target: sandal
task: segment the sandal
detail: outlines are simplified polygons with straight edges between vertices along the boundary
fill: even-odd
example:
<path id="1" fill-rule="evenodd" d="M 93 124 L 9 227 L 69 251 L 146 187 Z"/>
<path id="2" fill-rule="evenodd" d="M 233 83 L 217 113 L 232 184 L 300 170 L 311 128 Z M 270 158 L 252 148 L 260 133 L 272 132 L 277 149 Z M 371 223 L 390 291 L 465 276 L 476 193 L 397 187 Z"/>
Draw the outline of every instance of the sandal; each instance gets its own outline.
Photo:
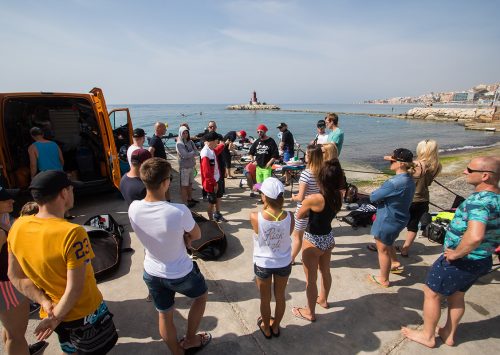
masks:
<path id="1" fill-rule="evenodd" d="M 365 247 L 369 250 L 372 251 L 377 252 L 377 248 L 375 244 L 369 244 Z"/>
<path id="2" fill-rule="evenodd" d="M 383 288 L 387 288 L 390 286 L 385 284 L 381 283 L 375 275 L 368 275 L 368 280 L 373 283 L 374 283 L 379 286 Z"/>
<path id="3" fill-rule="evenodd" d="M 271 334 L 267 335 L 266 334 L 262 326 L 261 326 L 263 322 L 262 317 L 259 317 L 257 320 L 257 325 L 261 332 L 264 336 L 267 339 L 271 339 L 273 335 L 271 328 L 270 329 L 270 333 Z"/>
<path id="4" fill-rule="evenodd" d="M 400 266 L 402 265 L 399 266 L 394 268 L 391 268 L 390 272 L 393 274 L 402 274 L 404 271 L 404 266 Z"/>
<path id="5" fill-rule="evenodd" d="M 212 339 L 212 335 L 211 334 L 207 332 L 203 332 L 196 335 L 200 337 L 200 345 L 198 346 L 188 348 L 184 348 L 185 354 L 194 354 L 198 352 L 204 348 L 205 346 L 209 344 Z M 185 339 L 183 337 L 180 342 L 182 343 Z"/>
<path id="6" fill-rule="evenodd" d="M 305 320 L 310 322 L 314 322 L 317 320 L 314 318 L 310 318 L 312 319 L 307 318 L 302 314 L 301 309 L 304 309 L 300 307 L 292 307 L 292 312 L 293 316 L 297 317 L 297 318 Z"/>

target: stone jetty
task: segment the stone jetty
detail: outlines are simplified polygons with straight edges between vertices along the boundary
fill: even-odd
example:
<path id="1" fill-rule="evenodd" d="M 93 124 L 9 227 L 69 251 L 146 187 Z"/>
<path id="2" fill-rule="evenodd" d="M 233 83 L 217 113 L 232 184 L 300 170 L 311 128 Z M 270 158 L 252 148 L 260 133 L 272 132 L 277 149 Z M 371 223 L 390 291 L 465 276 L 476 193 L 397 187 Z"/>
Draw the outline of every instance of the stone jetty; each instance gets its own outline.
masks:
<path id="1" fill-rule="evenodd" d="M 256 91 L 253 91 L 253 93 L 251 99 L 250 99 L 248 104 L 231 105 L 226 107 L 227 110 L 280 110 L 280 107 L 276 105 L 268 104 L 264 102 L 262 103 L 258 101 Z"/>
<path id="2" fill-rule="evenodd" d="M 266 104 L 242 104 L 238 105 L 231 105 L 226 107 L 227 110 L 280 110 L 280 107 L 276 105 Z"/>

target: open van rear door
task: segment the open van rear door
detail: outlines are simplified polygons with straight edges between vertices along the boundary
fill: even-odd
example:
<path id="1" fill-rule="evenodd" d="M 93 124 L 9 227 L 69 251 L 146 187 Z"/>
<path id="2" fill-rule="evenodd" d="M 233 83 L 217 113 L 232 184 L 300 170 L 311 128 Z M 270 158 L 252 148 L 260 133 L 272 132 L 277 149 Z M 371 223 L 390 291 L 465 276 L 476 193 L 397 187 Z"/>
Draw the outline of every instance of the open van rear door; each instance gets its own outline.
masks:
<path id="1" fill-rule="evenodd" d="M 121 177 L 119 160 L 113 135 L 113 129 L 112 129 L 105 101 L 101 88 L 94 88 L 89 92 L 93 94 L 92 99 L 94 101 L 98 116 L 98 122 L 102 137 L 102 138 L 108 161 L 108 167 L 112 181 L 115 187 L 119 189 Z"/>
<path id="2" fill-rule="evenodd" d="M 126 140 L 128 146 L 132 144 L 133 130 L 131 116 L 128 108 L 117 108 L 109 112 L 109 118 L 110 122 L 113 132 L 115 132 L 118 130 L 123 129 L 127 131 L 127 137 L 124 137 Z"/>

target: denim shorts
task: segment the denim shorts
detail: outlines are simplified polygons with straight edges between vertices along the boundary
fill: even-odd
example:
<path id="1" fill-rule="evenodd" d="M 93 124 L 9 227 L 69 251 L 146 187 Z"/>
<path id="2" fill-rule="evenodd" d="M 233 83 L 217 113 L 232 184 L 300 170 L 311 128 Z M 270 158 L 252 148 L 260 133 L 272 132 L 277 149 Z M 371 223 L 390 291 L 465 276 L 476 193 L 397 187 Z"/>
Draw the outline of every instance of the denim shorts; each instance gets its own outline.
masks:
<path id="1" fill-rule="evenodd" d="M 471 260 L 463 258 L 453 261 L 449 263 L 442 254 L 433 264 L 427 276 L 425 284 L 436 293 L 446 296 L 449 296 L 458 291 L 465 292 L 474 284 L 477 279 L 487 273 L 492 267 L 492 257 L 476 260 Z"/>
<path id="2" fill-rule="evenodd" d="M 144 271 L 143 278 L 148 288 L 153 300 L 154 305 L 159 312 L 167 312 L 173 307 L 175 302 L 174 300 L 176 292 L 190 298 L 197 298 L 205 294 L 208 289 L 204 277 L 201 273 L 197 264 L 193 261 L 193 267 L 192 271 L 182 278 L 174 279 L 169 279 L 153 276 Z"/>
<path id="3" fill-rule="evenodd" d="M 291 263 L 287 266 L 280 268 L 268 268 L 260 267 L 255 264 L 254 265 L 254 272 L 256 276 L 260 279 L 266 279 L 272 276 L 273 275 L 281 277 L 288 277 L 291 273 L 292 267 Z"/>

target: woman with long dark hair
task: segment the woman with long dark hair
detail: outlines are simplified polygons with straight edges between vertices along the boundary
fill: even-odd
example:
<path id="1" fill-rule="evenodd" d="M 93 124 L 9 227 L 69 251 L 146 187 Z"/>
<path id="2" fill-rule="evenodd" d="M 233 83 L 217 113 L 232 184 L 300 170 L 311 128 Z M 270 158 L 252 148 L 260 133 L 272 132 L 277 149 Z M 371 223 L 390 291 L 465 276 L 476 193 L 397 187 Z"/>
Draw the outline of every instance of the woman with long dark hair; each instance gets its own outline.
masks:
<path id="1" fill-rule="evenodd" d="M 334 159 L 325 162 L 317 177 L 320 193 L 313 194 L 304 199 L 301 207 L 297 213 L 297 218 L 303 218 L 309 215 L 309 222 L 303 238 L 302 251 L 302 258 L 306 279 L 307 308 L 292 307 L 293 316 L 313 322 L 316 320 L 315 309 L 317 303 L 324 308 L 328 308 L 328 296 L 332 281 L 330 269 L 331 252 L 335 244 L 333 232 L 331 225 L 333 219 L 340 209 L 342 204 L 340 191 L 344 184 L 344 177 L 342 169 L 338 160 Z M 321 275 L 320 291 L 318 295 L 317 279 L 318 269 Z"/>

